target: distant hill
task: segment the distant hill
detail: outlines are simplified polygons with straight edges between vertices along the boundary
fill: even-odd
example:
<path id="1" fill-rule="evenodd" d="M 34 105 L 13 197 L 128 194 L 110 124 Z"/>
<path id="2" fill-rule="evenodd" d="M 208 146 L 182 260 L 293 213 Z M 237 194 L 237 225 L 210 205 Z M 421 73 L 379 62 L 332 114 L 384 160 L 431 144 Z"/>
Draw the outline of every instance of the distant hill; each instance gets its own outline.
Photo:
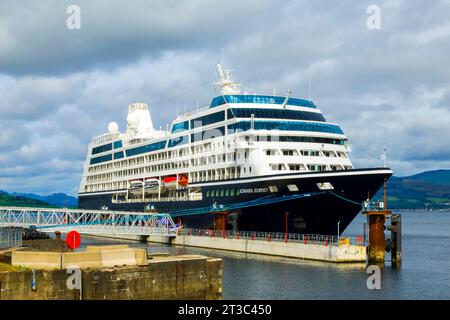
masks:
<path id="1" fill-rule="evenodd" d="M 47 196 L 43 196 L 31 193 L 12 193 L 12 195 L 16 195 L 21 196 L 28 198 L 42 201 L 58 207 L 77 207 L 78 203 L 78 199 L 74 197 L 66 195 L 67 194 L 61 193 L 55 193 Z"/>
<path id="2" fill-rule="evenodd" d="M 446 208 L 450 209 L 450 170 L 434 170 L 420 173 L 412 176 L 402 177 L 398 177 L 394 176 L 389 179 L 387 183 L 387 207 L 393 209 L 442 209 Z M 383 189 L 376 194 L 375 198 L 379 199 L 383 199 Z"/>
<path id="3" fill-rule="evenodd" d="M 28 198 L 23 196 L 11 195 L 6 192 L 2 191 L 0 191 L 0 206 L 12 206 L 25 207 L 29 206 L 36 207 L 52 207 L 52 205 L 46 202 L 34 199 Z"/>
<path id="4" fill-rule="evenodd" d="M 52 207 L 70 207 L 77 208 L 77 198 L 67 195 L 63 193 L 57 193 L 47 196 L 43 196 L 30 193 L 10 193 L 0 190 L 0 206 L 18 206 L 25 207 L 23 206 Z"/>
<path id="5" fill-rule="evenodd" d="M 420 173 L 412 176 L 406 177 L 404 179 L 420 181 L 425 182 L 432 184 L 443 185 L 450 185 L 450 170 L 437 170 L 433 171 L 429 171 Z"/>

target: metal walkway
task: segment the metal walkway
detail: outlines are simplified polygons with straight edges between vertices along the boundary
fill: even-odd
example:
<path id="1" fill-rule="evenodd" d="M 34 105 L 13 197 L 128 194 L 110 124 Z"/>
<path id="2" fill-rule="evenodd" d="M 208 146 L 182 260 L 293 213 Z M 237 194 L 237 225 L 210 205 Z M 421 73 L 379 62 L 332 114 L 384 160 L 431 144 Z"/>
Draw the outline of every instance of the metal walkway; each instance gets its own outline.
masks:
<path id="1" fill-rule="evenodd" d="M 44 232 L 53 232 L 58 231 L 65 233 L 74 230 L 85 234 L 112 235 L 145 235 L 176 236 L 178 229 L 169 214 L 152 214 L 135 212 L 71 209 L 17 207 L 0 207 L 0 227 L 21 227 L 28 228 L 33 226 L 37 229 Z"/>

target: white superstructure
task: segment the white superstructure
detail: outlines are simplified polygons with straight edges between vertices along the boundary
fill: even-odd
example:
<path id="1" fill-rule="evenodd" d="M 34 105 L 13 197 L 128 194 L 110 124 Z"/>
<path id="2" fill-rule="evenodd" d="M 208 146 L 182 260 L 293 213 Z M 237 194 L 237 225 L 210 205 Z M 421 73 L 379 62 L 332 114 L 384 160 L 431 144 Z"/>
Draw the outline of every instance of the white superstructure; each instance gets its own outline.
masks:
<path id="1" fill-rule="evenodd" d="M 272 175 L 278 175 L 286 173 L 347 170 L 353 168 L 348 156 L 350 150 L 346 145 L 347 138 L 337 125 L 325 121 L 320 110 L 310 101 L 291 97 L 249 94 L 241 94 L 237 84 L 233 81 L 230 71 L 223 70 L 218 64 L 220 95 L 214 98 L 209 106 L 179 115 L 172 123 L 169 131 L 155 130 L 152 121 L 149 108 L 146 103 L 137 103 L 129 105 L 126 132 L 120 132 L 117 123 L 111 123 L 108 127 L 109 133 L 96 137 L 90 145 L 80 188 L 79 194 L 91 193 L 97 194 L 114 192 L 113 201 L 123 201 L 144 200 L 148 197 L 161 197 L 161 193 L 146 195 L 145 181 L 164 187 L 175 180 L 177 188 L 194 187 L 190 192 L 195 197 L 195 186 L 205 182 L 220 181 L 248 177 Z"/>

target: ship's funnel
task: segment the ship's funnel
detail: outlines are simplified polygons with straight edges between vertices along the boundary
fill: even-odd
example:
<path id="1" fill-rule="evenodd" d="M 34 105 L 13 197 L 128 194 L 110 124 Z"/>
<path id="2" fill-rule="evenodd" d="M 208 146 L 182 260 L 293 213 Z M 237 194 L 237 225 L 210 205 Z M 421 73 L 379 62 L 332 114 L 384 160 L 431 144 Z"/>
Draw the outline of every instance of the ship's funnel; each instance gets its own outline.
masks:
<path id="1" fill-rule="evenodd" d="M 127 132 L 133 135 L 138 135 L 138 136 L 151 134 L 155 131 L 153 125 L 148 105 L 145 103 L 134 103 L 129 105 L 128 109 L 127 124 Z"/>

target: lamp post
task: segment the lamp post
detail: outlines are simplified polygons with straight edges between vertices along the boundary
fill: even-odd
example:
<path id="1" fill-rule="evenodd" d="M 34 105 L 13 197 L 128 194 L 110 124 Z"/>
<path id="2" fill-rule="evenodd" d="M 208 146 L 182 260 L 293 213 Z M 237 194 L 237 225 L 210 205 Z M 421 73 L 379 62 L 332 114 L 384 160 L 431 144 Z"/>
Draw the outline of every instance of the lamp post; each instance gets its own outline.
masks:
<path id="1" fill-rule="evenodd" d="M 288 241 L 288 214 L 290 213 L 286 212 L 285 215 L 285 243 L 289 242 Z"/>

